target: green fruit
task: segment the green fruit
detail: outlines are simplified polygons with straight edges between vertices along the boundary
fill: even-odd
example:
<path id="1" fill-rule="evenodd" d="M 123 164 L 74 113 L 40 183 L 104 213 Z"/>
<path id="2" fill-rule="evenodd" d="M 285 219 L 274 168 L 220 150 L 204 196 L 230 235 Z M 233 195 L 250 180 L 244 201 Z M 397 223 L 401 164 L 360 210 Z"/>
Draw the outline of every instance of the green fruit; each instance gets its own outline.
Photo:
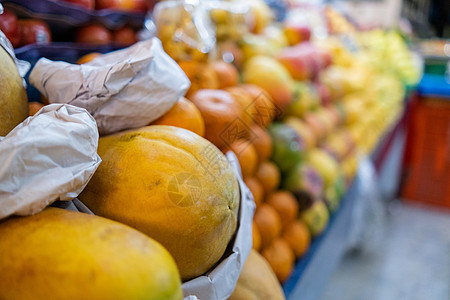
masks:
<path id="1" fill-rule="evenodd" d="M 299 218 L 302 221 L 306 224 L 310 232 L 313 237 L 320 235 L 326 227 L 329 221 L 329 213 L 327 207 L 323 201 L 318 200 L 313 203 L 311 207 L 307 209 L 300 213 Z"/>
<path id="2" fill-rule="evenodd" d="M 302 161 L 305 147 L 305 143 L 302 138 L 298 135 L 294 129 L 284 124 L 278 123 L 274 123 L 268 128 L 273 142 L 273 150 L 271 159 L 273 160 L 275 164 L 279 167 L 282 172 L 287 172 L 294 166 L 298 163 Z"/>

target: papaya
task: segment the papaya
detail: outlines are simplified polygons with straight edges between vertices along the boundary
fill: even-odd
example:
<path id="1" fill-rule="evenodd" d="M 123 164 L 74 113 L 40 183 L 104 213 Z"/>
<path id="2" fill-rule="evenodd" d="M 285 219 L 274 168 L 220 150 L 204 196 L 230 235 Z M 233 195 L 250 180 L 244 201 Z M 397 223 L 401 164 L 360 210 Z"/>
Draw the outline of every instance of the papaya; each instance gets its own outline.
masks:
<path id="1" fill-rule="evenodd" d="M 239 206 L 240 196 L 237 179 L 230 164 L 222 152 L 207 140 L 192 132 L 181 128 L 163 125 L 155 125 L 118 133 L 100 138 L 97 152 L 103 161 L 85 189 L 78 197 L 95 214 L 121 222 L 139 230 L 161 243 L 173 256 L 179 269 L 183 282 L 203 274 L 216 264 L 223 255 L 237 228 L 237 214 Z"/>
<path id="2" fill-rule="evenodd" d="M 269 264 L 258 252 L 252 249 L 243 267 L 237 282 L 235 289 L 229 299 L 230 300 L 261 300 L 265 299 L 270 300 L 284 300 L 285 297 L 280 284 Z"/>
<path id="3" fill-rule="evenodd" d="M 0 92 L 0 136 L 6 136 L 9 132 L 26 118 L 29 116 L 28 102 L 25 88 L 23 84 L 22 78 L 19 74 L 16 66 L 10 55 L 0 45 L 0 81 L 1 85 Z"/>
<path id="4" fill-rule="evenodd" d="M 23 217 L 13 217 L 0 221 L 0 271 L 0 298 L 7 300 L 11 299 L 20 300 L 32 299 L 37 300 L 51 299 L 72 300 L 85 299 L 108 300 L 135 299 L 158 300 L 163 299 L 178 300 L 183 299 L 180 276 L 173 258 L 163 246 L 138 231 L 127 226 L 101 217 L 50 207 L 35 215 Z"/>

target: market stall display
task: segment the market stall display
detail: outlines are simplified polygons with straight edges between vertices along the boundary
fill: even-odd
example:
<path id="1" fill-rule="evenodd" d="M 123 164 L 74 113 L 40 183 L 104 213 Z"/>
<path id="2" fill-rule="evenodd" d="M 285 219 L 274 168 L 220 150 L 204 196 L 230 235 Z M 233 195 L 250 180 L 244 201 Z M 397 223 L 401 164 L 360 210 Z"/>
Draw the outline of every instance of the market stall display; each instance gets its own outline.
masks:
<path id="1" fill-rule="evenodd" d="M 393 31 L 377 29 L 361 31 L 333 8 L 292 2 L 281 6 L 259 0 L 233 1 L 132 1 L 125 7 L 117 1 L 47 1 L 41 6 L 15 0 L 5 2 L 6 12 L 0 16 L 0 28 L 14 45 L 16 56 L 31 63 L 32 71 L 26 76 L 30 118 L 37 118 L 56 103 L 62 108 L 74 106 L 95 119 L 98 130 L 95 147 L 102 161 L 95 172 L 73 196 L 83 211 L 131 226 L 161 244 L 176 264 L 177 282 L 182 284 L 185 299 L 258 299 L 264 297 L 283 299 L 282 285 L 297 280 L 302 259 L 311 260 L 310 248 L 317 249 L 323 235 L 337 219 L 348 218 L 348 212 L 338 217 L 342 201 L 352 187 L 361 157 L 370 156 L 383 136 L 392 128 L 403 113 L 406 92 L 417 84 L 421 71 L 400 35 Z M 4 47 L 5 72 L 13 72 L 16 67 Z M 0 113 L 19 113 L 26 110 L 5 107 Z M 23 119 L 23 115 L 0 134 L 5 135 Z M 69 7 L 60 19 L 50 17 L 63 10 L 60 6 Z M 179 286 L 172 289 L 174 299 L 180 299 Z M 112 266 L 109 272 L 122 275 L 126 272 Z M 57 210 L 46 209 L 38 217 Z M 266 289 L 254 290 L 255 285 L 264 285 Z M 44 206 L 58 199 L 53 196 Z M 6 203 L 0 194 L 0 204 Z"/>

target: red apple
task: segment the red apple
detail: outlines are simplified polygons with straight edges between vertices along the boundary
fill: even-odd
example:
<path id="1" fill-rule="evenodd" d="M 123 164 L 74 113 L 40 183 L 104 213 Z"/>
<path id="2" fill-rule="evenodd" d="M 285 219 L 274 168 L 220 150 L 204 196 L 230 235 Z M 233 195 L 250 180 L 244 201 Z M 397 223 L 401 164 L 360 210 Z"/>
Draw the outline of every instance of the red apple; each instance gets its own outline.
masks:
<path id="1" fill-rule="evenodd" d="M 95 0 L 62 0 L 62 1 L 77 5 L 87 9 L 90 10 L 94 9 L 95 5 Z"/>
<path id="2" fill-rule="evenodd" d="M 5 9 L 3 13 L 3 14 L 0 15 L 0 29 L 6 36 L 13 46 L 14 47 L 18 47 L 20 43 L 20 29 L 19 25 L 18 20 L 15 14 L 14 14 L 8 10 Z"/>
<path id="3" fill-rule="evenodd" d="M 111 9 L 123 11 L 128 12 L 141 12 L 143 13 L 148 11 L 150 7 L 149 2 L 146 0 L 96 0 L 96 9 Z"/>
<path id="4" fill-rule="evenodd" d="M 290 46 L 291 45 L 292 46 L 305 41 L 309 41 L 311 37 L 311 29 L 307 25 L 291 23 L 288 23 L 284 24 L 284 32 Z"/>
<path id="5" fill-rule="evenodd" d="M 47 24 L 43 21 L 35 19 L 29 19 L 25 20 L 19 20 L 20 32 L 20 44 L 21 46 L 35 43 L 40 44 L 45 44 L 51 42 L 51 35 L 50 30 Z"/>
<path id="6" fill-rule="evenodd" d="M 112 40 L 112 35 L 110 31 L 101 24 L 92 24 L 80 28 L 76 31 L 75 42 L 78 43 L 94 44 L 101 45 L 109 44 Z"/>
<path id="7" fill-rule="evenodd" d="M 133 44 L 137 42 L 136 33 L 130 26 L 123 26 L 123 27 L 113 32 L 113 42 L 116 43 L 125 45 L 129 45 Z"/>

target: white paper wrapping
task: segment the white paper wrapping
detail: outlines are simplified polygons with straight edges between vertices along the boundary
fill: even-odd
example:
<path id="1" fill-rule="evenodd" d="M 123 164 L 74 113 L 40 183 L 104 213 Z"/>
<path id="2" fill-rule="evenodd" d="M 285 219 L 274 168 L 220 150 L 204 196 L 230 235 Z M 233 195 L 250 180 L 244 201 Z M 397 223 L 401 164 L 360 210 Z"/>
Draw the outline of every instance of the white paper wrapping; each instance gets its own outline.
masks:
<path id="1" fill-rule="evenodd" d="M 234 243 L 230 252 L 227 252 L 221 262 L 211 271 L 207 274 L 193 279 L 183 284 L 183 289 L 185 300 L 190 300 L 189 296 L 195 296 L 200 300 L 221 300 L 228 299 L 234 290 L 240 273 L 252 247 L 252 222 L 255 209 L 255 204 L 251 193 L 244 183 L 241 177 L 239 164 L 237 159 L 233 152 L 228 152 L 226 155 L 232 166 L 238 179 L 241 193 L 241 197 L 238 224 L 237 232 Z"/>
<path id="2" fill-rule="evenodd" d="M 85 108 L 90 112 L 97 122 L 100 134 L 107 134 L 126 129 L 142 127 L 147 125 L 161 116 L 169 110 L 181 96 L 185 94 L 190 85 L 188 78 L 182 70 L 163 50 L 161 43 L 156 37 L 151 40 L 139 42 L 128 48 L 104 54 L 85 64 L 77 65 L 59 61 L 53 61 L 43 58 L 38 61 L 30 74 L 29 81 L 52 103 L 66 103 Z"/>
<path id="3" fill-rule="evenodd" d="M 28 215 L 37 213 L 56 200 L 72 200 L 82 191 L 99 165 L 101 160 L 97 153 L 98 140 L 99 136 L 95 121 L 85 109 L 69 105 L 55 104 L 43 107 L 35 116 L 28 118 L 11 131 L 8 135 L 0 140 L 0 220 L 12 214 L 21 215 Z"/>

